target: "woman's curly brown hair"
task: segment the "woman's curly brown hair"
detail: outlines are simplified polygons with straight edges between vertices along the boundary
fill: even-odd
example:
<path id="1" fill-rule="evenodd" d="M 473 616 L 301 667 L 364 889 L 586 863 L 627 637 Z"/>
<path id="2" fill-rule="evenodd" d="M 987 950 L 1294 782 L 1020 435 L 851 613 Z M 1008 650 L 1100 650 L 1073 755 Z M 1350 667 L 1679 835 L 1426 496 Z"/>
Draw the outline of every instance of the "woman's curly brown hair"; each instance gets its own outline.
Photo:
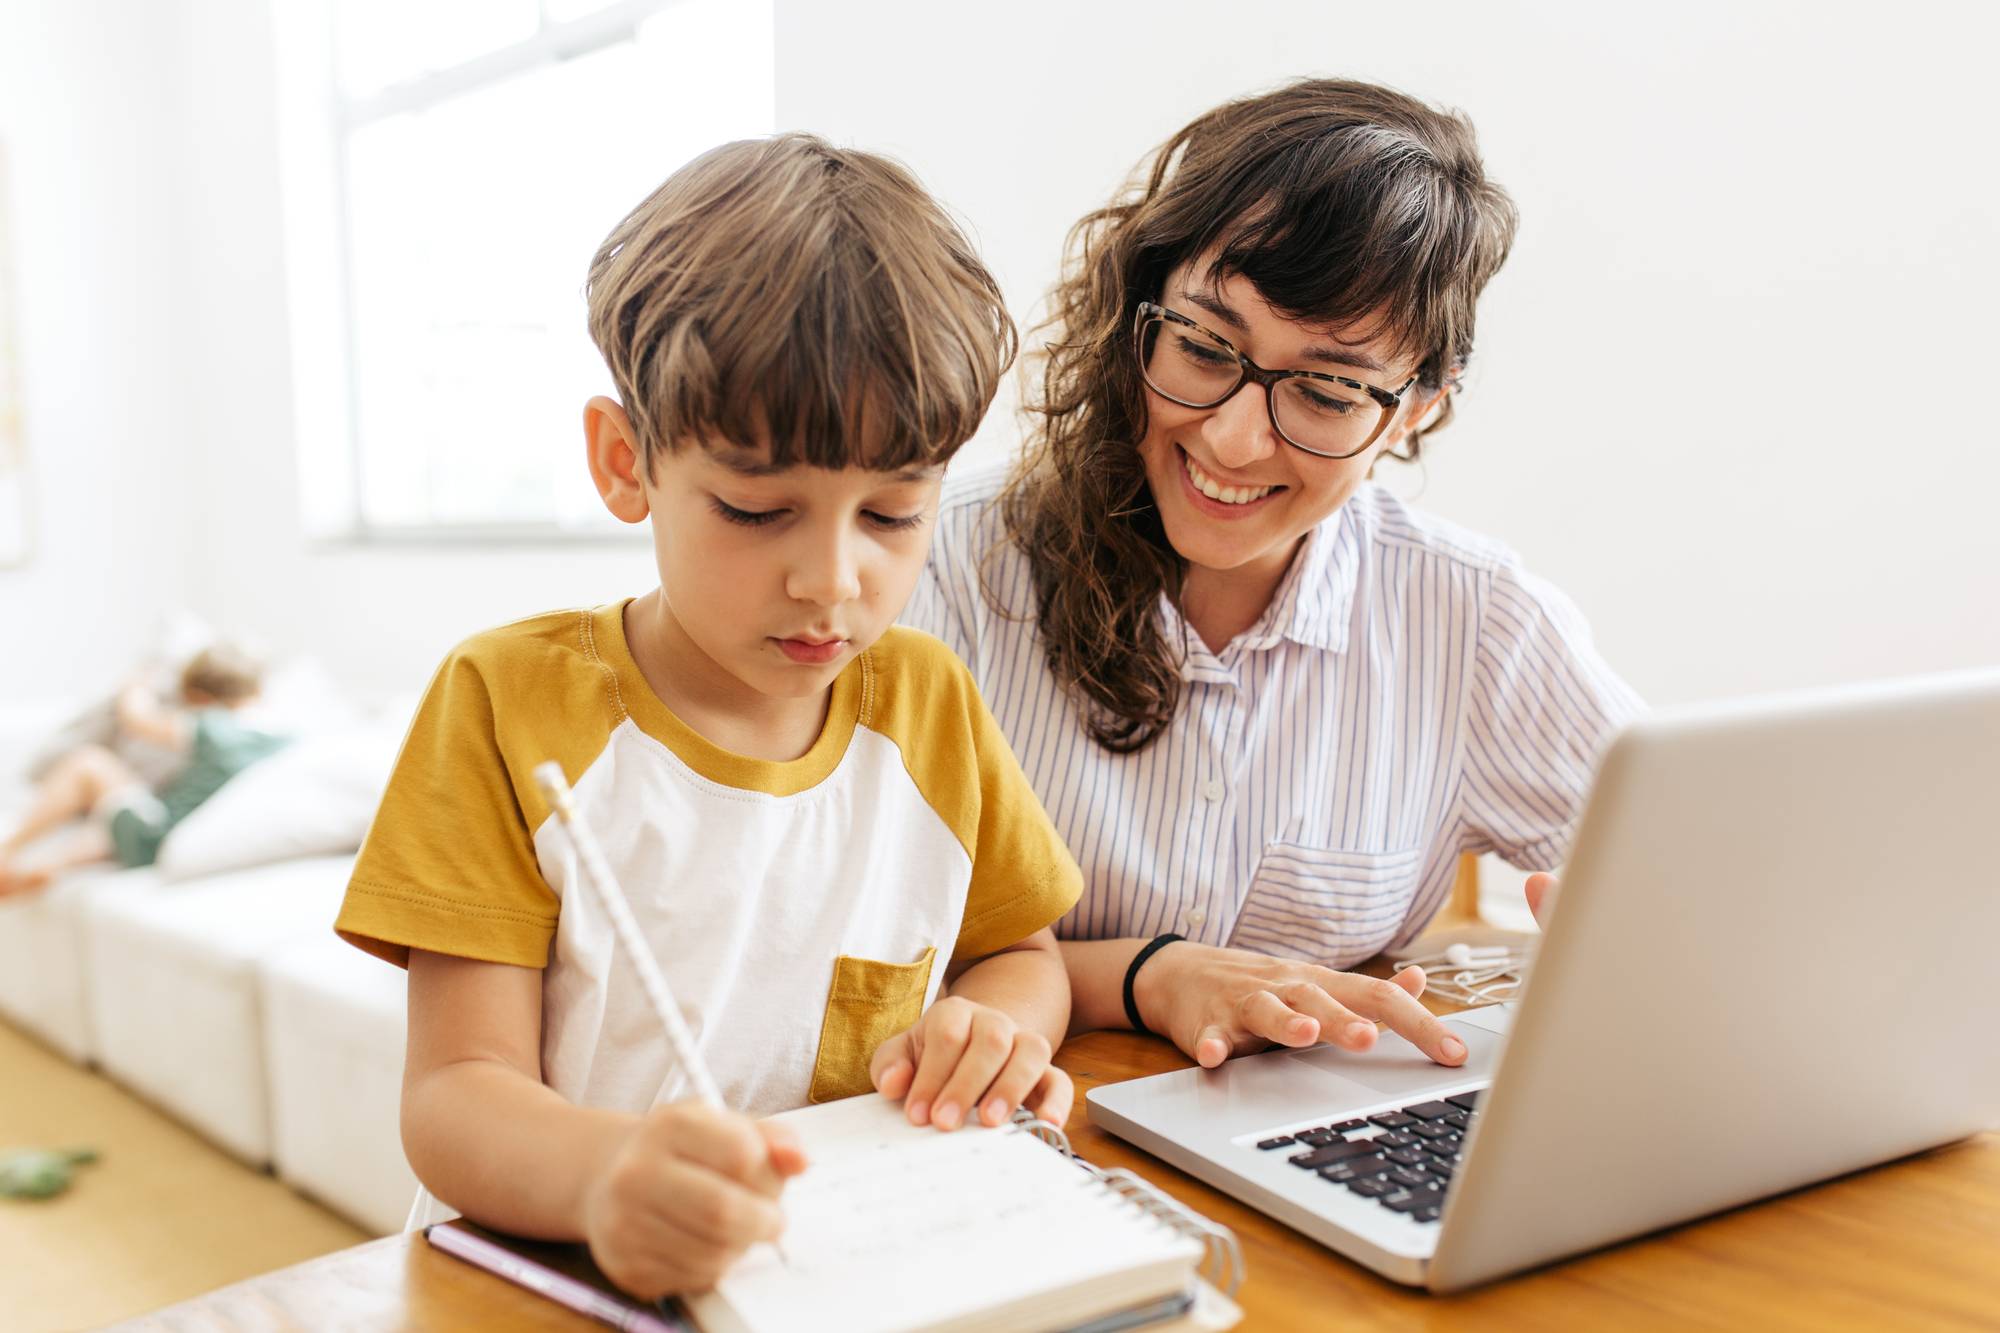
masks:
<path id="1" fill-rule="evenodd" d="M 1211 253 L 1210 278 L 1241 273 L 1272 307 L 1302 322 L 1331 327 L 1380 320 L 1406 352 L 1419 355 L 1418 384 L 1444 398 L 1398 456 L 1414 461 L 1426 434 L 1448 422 L 1458 374 L 1471 354 L 1476 299 L 1511 247 L 1517 216 L 1508 195 L 1485 177 L 1470 121 L 1380 86 L 1351 81 L 1301 80 L 1271 93 L 1222 105 L 1191 123 L 1158 149 L 1114 202 L 1081 218 L 1069 235 L 1061 278 L 1051 295 L 1039 389 L 1027 404 L 1034 432 L 1001 500 L 1008 536 L 1030 559 L 1040 629 L 1050 669 L 1078 695 L 1094 739 L 1113 752 L 1137 751 L 1159 736 L 1180 702 L 1182 646 L 1170 644 L 1157 610 L 1162 593 L 1178 602 L 1186 564 L 1168 542 L 1149 492 L 1138 447 L 1147 423 L 1145 396 L 1129 334 L 1137 302 L 1158 299 L 1168 274 L 1184 263 Z"/>

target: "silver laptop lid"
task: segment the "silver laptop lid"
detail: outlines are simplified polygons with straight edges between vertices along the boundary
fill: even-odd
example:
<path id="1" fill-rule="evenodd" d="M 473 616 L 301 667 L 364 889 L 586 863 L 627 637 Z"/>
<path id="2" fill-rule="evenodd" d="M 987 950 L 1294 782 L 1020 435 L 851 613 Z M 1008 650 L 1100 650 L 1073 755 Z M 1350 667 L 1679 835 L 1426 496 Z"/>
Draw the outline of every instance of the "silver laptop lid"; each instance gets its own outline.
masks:
<path id="1" fill-rule="evenodd" d="M 1664 714 L 1630 728 L 1607 753 L 1506 1053 L 1448 1204 L 1428 1283 L 1446 1291 L 1917 1150 L 2000 1123 L 2000 1044 L 1992 1033 L 2000 964 L 2000 671 L 1928 678 Z"/>

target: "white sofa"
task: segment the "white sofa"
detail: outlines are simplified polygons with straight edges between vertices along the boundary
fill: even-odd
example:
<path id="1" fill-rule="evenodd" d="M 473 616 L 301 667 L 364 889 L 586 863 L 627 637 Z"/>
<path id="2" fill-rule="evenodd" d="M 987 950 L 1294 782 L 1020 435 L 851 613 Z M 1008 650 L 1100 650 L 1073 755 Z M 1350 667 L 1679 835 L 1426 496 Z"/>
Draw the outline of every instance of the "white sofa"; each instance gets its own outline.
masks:
<path id="1" fill-rule="evenodd" d="M 375 1231 L 386 1233 L 402 1227 L 417 1186 L 400 1147 L 399 1110 L 405 1028 L 405 973 L 326 933 L 317 933 L 277 950 L 259 970 L 264 1007 L 263 1050 L 275 1170 L 286 1182 Z"/>
<path id="2" fill-rule="evenodd" d="M 43 894 L 0 900 L 0 1016 L 81 1064 L 89 1062 L 255 1168 L 267 1169 L 367 1229 L 383 1235 L 401 1228 L 416 1187 L 401 1151 L 397 1110 L 403 1047 L 403 973 L 339 941 L 331 927 L 353 858 L 349 854 L 304 856 L 173 881 L 159 870 L 95 871 L 69 876 Z M 13 709 L 0 719 L 0 810 L 12 808 L 23 793 L 14 784 L 55 709 Z"/>

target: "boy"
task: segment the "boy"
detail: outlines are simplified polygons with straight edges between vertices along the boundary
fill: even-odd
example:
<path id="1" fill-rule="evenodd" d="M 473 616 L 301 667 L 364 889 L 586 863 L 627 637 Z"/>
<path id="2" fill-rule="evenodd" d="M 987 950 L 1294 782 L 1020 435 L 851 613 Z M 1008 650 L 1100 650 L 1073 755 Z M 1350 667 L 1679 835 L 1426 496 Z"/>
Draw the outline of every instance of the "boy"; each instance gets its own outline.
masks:
<path id="1" fill-rule="evenodd" d="M 878 1088 L 919 1124 L 997 1123 L 1020 1104 L 1061 1122 L 1072 1090 L 1048 1057 L 1067 1027 L 1068 990 L 1049 926 L 1075 902 L 1082 882 L 956 658 L 930 637 L 891 627 L 925 561 L 942 469 L 987 409 L 1014 339 L 998 288 L 945 215 L 899 167 L 801 134 L 722 146 L 676 173 L 610 234 L 589 272 L 590 326 L 623 402 L 595 397 L 584 411 L 590 471 L 608 509 L 625 522 L 650 520 L 660 587 L 623 605 L 536 617 L 474 637 L 451 655 L 430 686 L 360 858 L 337 927 L 353 943 L 409 968 L 410 1015 L 402 1126 L 407 1156 L 430 1192 L 478 1221 L 526 1236 L 584 1239 L 611 1279 L 643 1298 L 706 1287 L 750 1244 L 777 1235 L 782 1182 L 806 1166 L 788 1134 L 745 1118 Z M 689 1099 L 689 1086 L 531 776 L 547 758 L 561 762 L 732 1110 L 718 1115 Z"/>
<path id="2" fill-rule="evenodd" d="M 64 870 L 112 858 L 126 867 L 151 865 L 170 830 L 247 766 L 281 748 L 285 739 L 246 726 L 237 711 L 261 694 L 261 665 L 239 649 L 219 644 L 195 655 L 180 673 L 180 705 L 167 702 L 145 685 L 132 685 L 117 697 L 114 713 L 119 733 L 186 756 L 185 764 L 156 792 L 116 753 L 101 745 L 84 745 L 56 760 L 38 784 L 29 809 L 12 833 L 0 841 L 0 897 L 40 889 Z M 88 814 L 96 826 L 84 836 L 29 863 L 21 854 L 35 839 L 71 819 Z"/>

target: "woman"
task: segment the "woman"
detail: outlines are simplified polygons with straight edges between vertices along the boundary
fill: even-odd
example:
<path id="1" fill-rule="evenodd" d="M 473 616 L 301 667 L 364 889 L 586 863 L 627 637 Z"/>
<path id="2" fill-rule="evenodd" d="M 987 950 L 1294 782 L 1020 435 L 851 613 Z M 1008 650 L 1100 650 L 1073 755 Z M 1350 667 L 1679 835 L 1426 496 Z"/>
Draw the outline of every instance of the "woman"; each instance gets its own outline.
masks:
<path id="1" fill-rule="evenodd" d="M 1059 929 L 1074 993 L 1074 1030 L 1123 1025 L 1162 1033 L 1205 1066 L 1268 1044 L 1371 1046 L 1379 1019 L 1448 1065 L 1466 1052 L 1418 1003 L 1423 973 L 1409 968 L 1387 983 L 1338 970 L 1413 938 L 1446 897 L 1460 853 L 1497 851 L 1519 867 L 1544 872 L 1563 861 L 1600 749 L 1640 703 L 1598 657 L 1576 608 L 1496 543 L 1410 510 L 1368 480 L 1381 457 L 1412 460 L 1445 421 L 1472 345 L 1476 297 L 1505 258 L 1516 223 L 1511 201 L 1485 177 L 1469 122 L 1378 86 L 1315 79 L 1215 109 L 1166 142 L 1128 195 L 1077 224 L 1054 297 L 1033 440 L 1014 472 L 957 485 L 941 510 L 931 565 L 904 619 L 941 636 L 972 666 L 993 712 L 1086 874 L 1086 895 Z"/>

